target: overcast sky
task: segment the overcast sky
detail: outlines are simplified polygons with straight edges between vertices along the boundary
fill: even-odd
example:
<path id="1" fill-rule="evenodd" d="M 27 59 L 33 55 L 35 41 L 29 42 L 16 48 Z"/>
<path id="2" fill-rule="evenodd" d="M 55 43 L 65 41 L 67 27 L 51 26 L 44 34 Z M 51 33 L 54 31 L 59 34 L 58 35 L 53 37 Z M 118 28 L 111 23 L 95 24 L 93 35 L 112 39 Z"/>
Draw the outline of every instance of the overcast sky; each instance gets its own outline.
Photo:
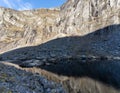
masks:
<path id="1" fill-rule="evenodd" d="M 62 5 L 66 0 L 0 0 L 0 6 L 5 7 L 12 8 L 18 10 L 26 10 L 40 8 L 49 8 L 58 7 Z"/>

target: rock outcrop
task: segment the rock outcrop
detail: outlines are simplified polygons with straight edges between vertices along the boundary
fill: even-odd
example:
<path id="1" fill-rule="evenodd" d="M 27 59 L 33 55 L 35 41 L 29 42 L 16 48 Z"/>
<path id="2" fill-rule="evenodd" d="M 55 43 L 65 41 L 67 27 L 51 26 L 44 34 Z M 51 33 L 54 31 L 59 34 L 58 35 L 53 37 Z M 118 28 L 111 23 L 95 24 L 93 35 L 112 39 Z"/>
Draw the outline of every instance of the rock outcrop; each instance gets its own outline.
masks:
<path id="1" fill-rule="evenodd" d="M 17 65 L 18 67 L 21 66 L 21 70 L 27 70 L 28 72 L 37 73 L 46 77 L 51 80 L 61 83 L 67 91 L 69 93 L 120 93 L 120 75 L 119 71 L 120 63 L 119 65 L 120 57 L 120 0 L 67 0 L 67 2 L 60 7 L 60 9 L 55 8 L 53 9 L 40 9 L 23 11 L 19 11 L 1 7 L 0 10 L 0 60 L 5 62 L 6 61 Z M 0 65 L 1 68 L 0 75 L 2 71 L 7 74 L 12 74 L 16 73 L 14 70 L 14 69 L 19 73 L 28 74 L 27 72 L 16 70 L 18 69 L 13 68 L 12 72 L 7 72 L 9 73 L 4 72 L 5 67 L 9 70 L 5 65 L 1 64 Z M 35 82 L 31 80 L 30 84 L 35 83 L 39 77 L 35 77 Z M 7 82 L 3 80 L 4 73 L 1 82 L 7 84 L 12 81 Z M 27 87 L 26 85 L 25 86 L 29 91 L 33 91 Z M 58 93 L 64 93 L 62 88 L 62 92 L 58 91 Z M 51 93 L 52 89 L 50 91 L 44 93 Z M 3 87 L 8 88 L 8 86 L 6 85 Z M 2 92 L 7 91 L 3 89 Z M 35 74 L 29 74 L 33 76 Z M 9 79 L 7 76 L 5 79 Z M 113 61 L 113 59 L 117 59 Z M 34 77 L 30 78 L 34 79 Z M 12 69 L 12 67 L 9 68 Z M 16 75 L 18 77 L 17 73 Z M 39 86 L 42 87 L 42 85 Z"/>
<path id="2" fill-rule="evenodd" d="M 84 41 L 83 39 L 84 44 L 83 45 L 81 41 L 79 44 L 75 45 L 77 49 L 76 50 L 75 52 L 84 50 L 87 54 L 103 55 L 114 56 L 120 56 L 120 47 L 119 49 L 120 44 L 118 41 L 120 40 L 119 35 L 120 37 L 120 0 L 68 0 L 67 3 L 66 3 L 61 7 L 60 18 L 59 24 L 60 24 L 59 28 L 59 32 L 61 32 L 65 34 L 75 35 L 84 37 Z M 114 48 L 114 52 L 113 50 Z"/>
<path id="3" fill-rule="evenodd" d="M 47 51 L 48 50 L 52 52 L 53 50 L 57 52 L 54 53 L 64 52 L 62 54 L 68 55 L 71 56 L 81 55 L 82 54 L 87 55 L 116 56 L 120 56 L 119 50 L 120 50 L 119 46 L 120 46 L 119 40 L 120 40 L 119 36 L 120 34 L 120 24 L 119 26 L 120 20 L 120 1 L 118 0 L 105 0 L 107 1 L 101 0 L 90 0 L 86 1 L 82 0 L 69 0 L 63 5 L 62 5 L 60 9 L 42 9 L 23 11 L 18 11 L 10 9 L 0 8 L 1 13 L 0 16 L 0 47 L 0 52 L 6 52 L 6 51 L 20 47 L 31 46 L 40 45 L 44 43 L 49 42 L 45 45 L 44 49 L 40 49 L 40 51 L 46 50 Z M 62 39 L 57 41 L 58 40 L 53 40 L 59 38 L 63 38 L 63 41 Z M 65 37 L 69 38 L 64 40 L 64 36 Z M 77 36 L 77 39 L 73 38 Z M 50 40 L 53 43 L 49 43 Z M 48 57 L 50 56 L 49 54 Z"/>
<path id="4" fill-rule="evenodd" d="M 3 52 L 17 47 L 30 46 L 40 44 L 46 41 L 47 41 L 55 35 L 56 33 L 54 29 L 55 23 L 59 13 L 59 9 L 40 9 L 36 10 L 20 11 L 9 9 L 8 9 L 1 7 L 0 10 L 0 43 L 0 52 Z"/>
<path id="5" fill-rule="evenodd" d="M 60 32 L 62 32 L 68 34 L 74 34 L 83 36 L 90 33 L 105 27 L 107 26 L 119 24 L 120 22 L 120 1 L 118 0 L 69 0 L 61 7 L 60 20 Z"/>

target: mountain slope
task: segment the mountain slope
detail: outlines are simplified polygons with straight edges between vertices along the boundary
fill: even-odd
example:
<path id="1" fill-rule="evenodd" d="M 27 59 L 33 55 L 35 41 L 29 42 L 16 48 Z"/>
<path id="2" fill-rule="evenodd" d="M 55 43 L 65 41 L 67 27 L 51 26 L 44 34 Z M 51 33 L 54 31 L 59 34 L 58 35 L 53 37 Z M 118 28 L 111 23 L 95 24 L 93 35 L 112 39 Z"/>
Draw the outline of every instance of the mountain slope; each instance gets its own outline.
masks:
<path id="1" fill-rule="evenodd" d="M 0 7 L 1 13 L 1 18 L 0 16 L 1 21 L 0 36 L 0 46 L 1 50 L 0 51 L 3 52 L 16 48 L 20 47 L 31 46 L 39 45 L 48 41 L 59 38 L 70 36 L 78 36 L 84 39 L 66 40 L 68 41 L 65 40 L 66 43 L 61 44 L 61 50 L 64 51 L 68 50 L 63 54 L 78 55 L 84 54 L 95 55 L 101 55 L 115 56 L 119 56 L 119 48 L 120 44 L 118 41 L 120 40 L 119 36 L 120 32 L 120 25 L 119 27 L 120 19 L 120 1 L 118 0 L 96 0 L 68 0 L 65 4 L 61 6 L 60 10 L 58 9 L 42 9 L 26 11 L 18 11 L 9 9 L 1 8 Z M 50 44 L 46 50 L 50 49 L 51 45 Z M 56 42 L 54 46 L 60 45 Z M 55 51 L 58 48 L 54 48 Z M 74 42 L 74 45 L 71 43 Z M 115 49 L 115 51 L 112 50 Z M 51 51 L 53 50 L 48 50 Z"/>
<path id="2" fill-rule="evenodd" d="M 0 50 L 2 52 L 13 48 L 26 46 L 27 45 L 36 45 L 46 41 L 50 38 L 56 34 L 56 31 L 55 33 L 54 29 L 56 18 L 57 18 L 59 13 L 59 9 L 43 9 L 23 11 L 18 11 L 10 9 L 6 9 L 1 7 L 0 10 L 0 43 L 0 48 L 3 50 Z"/>
<path id="3" fill-rule="evenodd" d="M 61 20 L 60 31 L 62 31 L 64 33 L 68 33 L 72 34 L 73 33 L 77 33 L 78 36 L 78 33 L 82 36 L 86 34 L 90 33 L 99 29 L 103 28 L 107 26 L 118 24 L 120 23 L 120 1 L 118 0 L 68 0 L 61 8 Z"/>
<path id="4" fill-rule="evenodd" d="M 76 52 L 81 55 L 83 50 L 88 54 L 108 56 L 120 56 L 120 42 L 119 44 L 120 38 L 120 0 L 69 0 L 61 7 L 60 18 L 61 19 L 59 23 L 60 24 L 59 28 L 59 32 L 66 34 L 72 35 L 76 36 L 75 35 L 84 37 L 83 42 L 85 43 L 80 42 L 80 44 L 75 44 L 76 47 L 75 52 Z M 80 51 L 79 53 L 77 52 Z M 85 38 L 86 37 L 88 38 Z"/>
<path id="5" fill-rule="evenodd" d="M 7 68 L 6 64 L 16 66 L 21 68 L 21 70 L 25 70 L 29 72 L 36 73 L 40 74 L 40 75 L 44 76 L 50 80 L 61 83 L 67 91 L 69 93 L 120 93 L 120 75 L 119 71 L 120 65 L 120 21 L 120 0 L 67 0 L 67 2 L 62 5 L 60 9 L 42 9 L 22 11 L 18 11 L 10 9 L 0 8 L 0 61 L 6 65 L 0 64 L 1 68 L 0 74 L 5 71 L 3 69 L 9 70 L 9 65 Z M 16 70 L 20 75 L 22 72 L 10 67 L 13 74 Z M 6 83 L 3 78 L 2 83 Z M 33 83 L 38 82 L 36 79 Z M 29 76 L 25 71 L 25 75 Z M 44 92 L 46 93 L 52 93 L 51 92 Z M 24 88 L 27 88 L 26 84 Z M 63 88 L 62 91 L 64 93 Z M 9 77 L 6 78 L 9 79 Z"/>

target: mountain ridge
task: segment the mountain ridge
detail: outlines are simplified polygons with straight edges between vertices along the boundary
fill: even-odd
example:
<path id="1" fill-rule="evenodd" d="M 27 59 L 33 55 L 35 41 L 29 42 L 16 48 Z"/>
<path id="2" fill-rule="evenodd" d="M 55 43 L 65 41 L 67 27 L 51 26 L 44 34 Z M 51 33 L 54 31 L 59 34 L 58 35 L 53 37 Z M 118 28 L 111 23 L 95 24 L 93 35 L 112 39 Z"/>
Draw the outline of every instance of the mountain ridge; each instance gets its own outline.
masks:
<path id="1" fill-rule="evenodd" d="M 120 93 L 120 75 L 119 71 L 120 61 L 120 6 L 120 0 L 66 0 L 68 1 L 59 8 L 61 9 L 42 9 L 22 11 L 18 11 L 10 9 L 0 8 L 0 63 L 1 69 L 0 73 L 2 76 L 2 83 L 11 82 L 11 77 L 5 77 L 8 76 L 1 73 L 10 69 L 11 69 L 11 73 L 14 73 L 16 69 L 17 73 L 22 74 L 22 73 L 15 68 L 9 67 L 10 66 L 18 67 L 26 73 L 26 80 L 29 76 L 27 72 L 32 72 L 33 77 L 35 72 L 39 76 L 43 76 L 47 78 L 46 83 L 42 84 L 42 86 L 49 86 L 45 89 L 38 85 L 41 88 L 34 88 L 34 83 L 32 87 L 33 90 L 29 89 L 30 93 L 33 93 L 34 89 L 38 93 L 39 89 L 44 89 L 44 93 L 50 93 L 58 91 L 58 93 Z M 49 80 L 55 81 L 63 85 L 57 89 L 52 89 L 49 84 Z M 26 83 L 29 84 L 38 82 L 38 78 L 31 77 L 36 81 L 34 82 L 29 80 L 30 83 Z M 0 88 L 1 91 L 6 91 L 2 88 Z M 9 87 L 7 86 L 3 86 L 4 88 Z M 16 77 L 19 74 L 15 74 Z M 53 86 L 57 86 L 54 83 Z M 19 88 L 24 89 L 23 87 Z"/>
<path id="2" fill-rule="evenodd" d="M 59 38 L 70 36 L 83 36 L 103 28 L 109 26 L 108 29 L 110 31 L 104 30 L 106 31 L 101 31 L 98 36 L 103 38 L 100 39 L 102 40 L 106 38 L 106 40 L 110 39 L 103 35 L 107 33 L 106 32 L 111 32 L 107 34 L 108 37 L 112 35 L 111 31 L 112 32 L 114 32 L 118 31 L 119 34 L 120 13 L 119 11 L 120 9 L 120 4 L 119 0 L 112 1 L 110 0 L 103 1 L 97 0 L 99 1 L 93 0 L 86 1 L 80 0 L 68 0 L 67 2 L 60 7 L 60 9 L 56 8 L 50 9 L 39 9 L 23 11 L 18 11 L 9 9 L 1 8 L 4 13 L 2 14 L 1 15 L 0 20 L 1 26 L 1 30 L 0 35 L 1 33 L 0 43 L 1 47 L 0 48 L 3 50 L 0 50 L 2 53 L 8 50 L 18 48 L 18 47 L 33 46 L 41 44 L 54 39 Z M 118 23 L 118 27 L 115 29 L 111 27 L 113 25 L 117 25 Z M 90 47 L 90 52 L 94 46 L 95 45 L 87 45 Z M 94 35 L 90 37 L 92 38 L 97 37 Z M 80 47 L 83 45 L 78 45 L 78 49 Z M 81 50 L 77 50 L 75 51 L 79 51 Z M 115 55 L 113 54 L 111 53 L 111 55 Z M 89 40 L 86 41 L 89 42 Z M 94 38 L 97 39 L 99 38 Z M 105 53 L 100 53 L 103 54 Z"/>

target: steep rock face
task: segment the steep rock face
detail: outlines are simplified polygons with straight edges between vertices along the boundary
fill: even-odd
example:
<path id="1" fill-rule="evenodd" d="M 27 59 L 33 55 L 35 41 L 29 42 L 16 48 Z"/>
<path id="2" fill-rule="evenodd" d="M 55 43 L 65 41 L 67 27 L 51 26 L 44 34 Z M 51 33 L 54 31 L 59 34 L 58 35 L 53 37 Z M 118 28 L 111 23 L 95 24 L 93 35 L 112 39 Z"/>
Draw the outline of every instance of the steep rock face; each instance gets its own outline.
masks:
<path id="1" fill-rule="evenodd" d="M 20 54 L 25 52 L 27 54 L 25 58 L 28 57 L 33 57 L 33 55 L 40 58 L 44 56 L 44 57 L 57 56 L 57 57 L 69 55 L 70 56 L 84 55 L 89 56 L 87 55 L 108 56 L 120 56 L 120 42 L 119 44 L 120 38 L 120 5 L 120 1 L 118 0 L 69 0 L 61 7 L 60 11 L 59 9 L 43 9 L 24 11 L 18 11 L 9 9 L 1 8 L 0 7 L 1 12 L 0 43 L 0 52 L 5 52 L 11 49 L 17 48 L 20 47 L 29 46 L 40 45 L 37 47 L 32 47 L 34 48 L 27 47 L 28 49 L 29 50 L 23 48 L 18 50 Z M 12 58 L 17 57 L 20 55 L 15 55 L 16 51 L 14 51 L 9 54 L 5 55 L 6 58 L 8 56 Z"/>
<path id="2" fill-rule="evenodd" d="M 59 32 L 69 35 L 76 36 L 74 35 L 80 36 L 84 38 L 83 40 L 84 44 L 80 42 L 79 44 L 75 44 L 76 48 L 75 51 L 80 51 L 78 54 L 80 53 L 81 56 L 82 51 L 86 52 L 86 54 L 102 55 L 105 56 L 105 55 L 112 56 L 120 56 L 120 52 L 119 54 L 120 48 L 120 42 L 119 44 L 120 36 L 120 0 L 68 0 L 61 8 L 60 19 L 61 19 L 58 24 L 59 24 Z"/>
<path id="3" fill-rule="evenodd" d="M 79 34 L 78 33 L 83 36 L 84 35 L 97 30 L 104 27 L 115 24 L 119 24 L 120 22 L 120 1 L 118 0 L 68 0 L 66 4 L 64 4 L 61 8 L 61 12 L 60 29 L 61 27 L 60 32 L 71 34 L 75 33 Z"/>
<path id="4" fill-rule="evenodd" d="M 0 11 L 0 48 L 2 53 L 3 51 L 18 47 L 29 45 L 36 45 L 46 41 L 50 39 L 49 38 L 53 37 L 56 33 L 54 29 L 56 18 L 57 18 L 59 13 L 59 9 L 42 9 L 34 10 L 22 11 L 18 11 L 10 9 L 2 8 L 1 6 Z"/>
<path id="5" fill-rule="evenodd" d="M 119 66 L 120 66 L 119 61 L 105 62 L 102 64 L 101 59 L 99 63 L 94 62 L 90 62 L 82 63 L 80 59 L 81 57 L 85 61 L 85 57 L 89 57 L 87 61 L 95 57 L 90 55 L 101 56 L 108 56 L 119 56 L 117 57 L 119 60 L 120 52 L 120 0 L 69 0 L 59 9 L 43 9 L 24 11 L 18 11 L 10 9 L 0 8 L 0 51 L 1 55 L 0 56 L 0 60 L 6 60 L 12 63 L 25 67 L 35 67 L 33 66 L 41 67 L 42 71 L 38 68 L 34 69 L 35 68 L 30 68 L 30 70 L 34 70 L 38 73 L 44 72 L 41 74 L 49 79 L 58 80 L 54 76 L 60 77 L 61 75 L 68 76 L 66 81 L 66 76 L 65 79 L 64 84 L 63 84 L 68 91 L 68 93 L 114 93 L 119 93 L 120 84 L 119 83 L 120 79 Z M 80 58 L 75 61 L 74 57 L 78 56 Z M 20 47 L 21 48 L 13 50 L 11 51 L 7 51 L 12 49 Z M 77 79 L 75 76 L 78 74 Z M 2 52 L 6 52 L 3 55 Z M 68 62 L 72 59 L 72 62 Z M 77 60 L 78 64 L 75 63 Z M 30 47 L 23 47 L 28 46 Z"/>

